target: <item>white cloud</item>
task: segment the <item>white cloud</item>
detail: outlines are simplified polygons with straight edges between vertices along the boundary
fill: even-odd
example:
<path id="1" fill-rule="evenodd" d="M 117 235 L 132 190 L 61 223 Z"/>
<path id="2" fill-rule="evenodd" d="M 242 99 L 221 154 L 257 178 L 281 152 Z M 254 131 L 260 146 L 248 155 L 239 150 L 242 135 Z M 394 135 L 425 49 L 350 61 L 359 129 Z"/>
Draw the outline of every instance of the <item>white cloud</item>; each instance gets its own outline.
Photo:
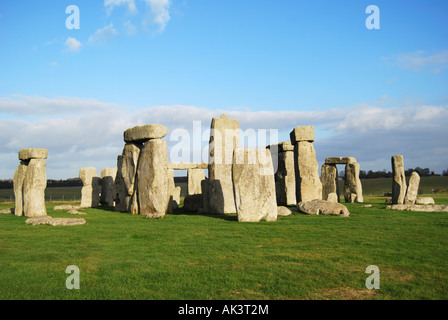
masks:
<path id="1" fill-rule="evenodd" d="M 383 58 L 384 61 L 389 62 L 403 69 L 410 70 L 417 72 L 427 69 L 437 74 L 441 72 L 441 69 L 446 67 L 448 63 L 448 50 L 447 50 L 432 54 L 427 54 L 427 52 L 421 50 L 416 52 L 399 54 L 391 57 Z"/>
<path id="2" fill-rule="evenodd" d="M 80 49 L 82 45 L 81 42 L 76 39 L 72 37 L 68 37 L 65 42 L 65 45 L 70 52 L 79 52 Z"/>
<path id="3" fill-rule="evenodd" d="M 97 30 L 93 35 L 89 37 L 88 42 L 91 45 L 105 44 L 107 41 L 117 36 L 119 34 L 118 33 L 115 29 L 112 23 L 102 28 Z"/>
<path id="4" fill-rule="evenodd" d="M 170 0 L 145 0 L 151 11 L 149 21 L 144 21 L 144 24 L 152 23 L 158 25 L 158 30 L 163 31 L 170 20 L 171 19 L 169 9 L 171 4 Z"/>
<path id="5" fill-rule="evenodd" d="M 99 171 L 104 167 L 116 166 L 116 156 L 121 153 L 123 146 L 123 131 L 133 126 L 154 123 L 164 124 L 168 129 L 167 141 L 170 148 L 178 142 L 169 141 L 171 133 L 176 129 L 182 128 L 192 133 L 194 121 L 201 121 L 203 132 L 210 127 L 211 119 L 225 113 L 231 118 L 238 118 L 241 129 L 279 129 L 279 139 L 285 142 L 289 137 L 289 133 L 295 126 L 314 125 L 316 129 L 316 138 L 315 145 L 318 161 L 322 162 L 328 156 L 355 156 L 361 165 L 361 170 L 375 170 L 390 169 L 390 156 L 397 154 L 404 154 L 406 168 L 417 167 L 428 167 L 437 172 L 447 169 L 448 157 L 448 127 L 448 105 L 437 106 L 423 105 L 412 107 L 382 108 L 365 104 L 349 108 L 343 108 L 319 111 L 266 111 L 206 109 L 193 106 L 157 106 L 138 109 L 91 99 L 68 97 L 11 96 L 0 98 L 0 159 L 14 157 L 11 161 L 4 161 L 0 173 L 0 178 L 11 178 L 17 166 L 17 152 L 24 147 L 40 147 L 49 149 L 49 157 L 47 161 L 48 178 L 65 178 L 77 176 L 80 167 L 93 166 Z M 208 136 L 202 146 L 207 144 Z"/>
<path id="6" fill-rule="evenodd" d="M 104 5 L 107 9 L 108 14 L 110 14 L 113 10 L 115 7 L 122 6 L 126 6 L 128 10 L 129 13 L 134 14 L 137 12 L 137 8 L 134 0 L 105 0 L 104 3 Z"/>
<path id="7" fill-rule="evenodd" d="M 131 36 L 136 34 L 137 32 L 137 28 L 132 22 L 128 20 L 123 24 L 125 31 L 126 34 Z"/>

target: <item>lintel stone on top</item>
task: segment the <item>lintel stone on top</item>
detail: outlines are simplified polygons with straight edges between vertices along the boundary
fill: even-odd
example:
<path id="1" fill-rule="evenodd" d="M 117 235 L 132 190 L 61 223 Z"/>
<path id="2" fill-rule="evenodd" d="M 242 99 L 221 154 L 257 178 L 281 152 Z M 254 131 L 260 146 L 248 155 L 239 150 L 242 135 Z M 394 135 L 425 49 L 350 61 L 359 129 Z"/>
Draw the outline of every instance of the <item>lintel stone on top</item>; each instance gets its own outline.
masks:
<path id="1" fill-rule="evenodd" d="M 325 159 L 325 164 L 347 164 L 356 163 L 356 158 L 352 157 L 329 157 Z"/>

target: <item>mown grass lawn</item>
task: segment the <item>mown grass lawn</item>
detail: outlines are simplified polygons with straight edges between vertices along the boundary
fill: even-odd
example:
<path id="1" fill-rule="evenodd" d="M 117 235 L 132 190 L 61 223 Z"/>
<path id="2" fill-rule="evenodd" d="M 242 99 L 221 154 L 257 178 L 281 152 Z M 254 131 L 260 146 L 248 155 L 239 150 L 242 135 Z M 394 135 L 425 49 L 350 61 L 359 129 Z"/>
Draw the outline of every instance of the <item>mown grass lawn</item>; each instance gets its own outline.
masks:
<path id="1" fill-rule="evenodd" d="M 448 274 L 446 270 L 448 259 L 448 213 L 416 213 L 385 210 L 384 197 L 366 197 L 365 202 L 373 204 L 373 208 L 362 208 L 360 204 L 346 204 L 352 215 L 347 218 L 335 216 L 309 216 L 297 213 L 272 223 L 238 223 L 236 217 L 189 214 L 180 209 L 160 220 L 149 220 L 142 217 L 100 209 L 85 209 L 87 224 L 69 227 L 33 226 L 25 224 L 26 218 L 0 214 L 0 299 L 248 299 L 448 299 Z M 380 267 L 380 290 L 366 290 L 366 268 L 369 264 Z M 71 264 L 80 268 L 80 290 L 67 290 L 65 284 L 68 275 L 64 271 Z M 55 217 L 74 217 L 63 211 L 53 211 L 54 203 L 48 205 L 48 215 Z M 436 198 L 437 203 L 448 203 L 448 195 L 441 195 Z"/>

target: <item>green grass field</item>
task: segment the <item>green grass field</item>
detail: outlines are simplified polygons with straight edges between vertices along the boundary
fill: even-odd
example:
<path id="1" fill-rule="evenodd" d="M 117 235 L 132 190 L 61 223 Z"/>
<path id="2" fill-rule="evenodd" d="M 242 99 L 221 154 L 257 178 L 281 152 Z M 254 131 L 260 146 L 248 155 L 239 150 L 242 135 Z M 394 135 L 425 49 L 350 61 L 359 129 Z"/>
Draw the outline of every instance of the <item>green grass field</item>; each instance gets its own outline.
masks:
<path id="1" fill-rule="evenodd" d="M 309 216 L 297 213 L 287 217 L 279 217 L 278 222 L 238 223 L 235 216 L 221 216 L 190 214 L 181 209 L 159 220 L 149 220 L 145 218 L 98 208 L 85 210 L 86 225 L 67 227 L 39 226 L 25 225 L 26 218 L 0 214 L 0 299 L 237 299 L 448 299 L 448 276 L 446 269 L 448 258 L 448 213 L 416 213 L 385 210 L 384 197 L 367 195 L 364 202 L 373 204 L 373 208 L 362 208 L 360 204 L 346 204 L 352 215 L 347 218 L 335 216 Z M 68 276 L 64 271 L 71 264 L 80 268 L 80 290 L 67 290 L 64 284 Z M 364 283 L 369 275 L 364 272 L 369 265 L 377 265 L 380 270 L 380 290 L 367 290 Z M 48 203 L 48 215 L 55 217 L 74 217 L 63 211 L 53 211 L 54 203 Z M 436 203 L 448 204 L 448 195 L 435 195 Z M 0 209 L 11 205 L 1 204 Z"/>

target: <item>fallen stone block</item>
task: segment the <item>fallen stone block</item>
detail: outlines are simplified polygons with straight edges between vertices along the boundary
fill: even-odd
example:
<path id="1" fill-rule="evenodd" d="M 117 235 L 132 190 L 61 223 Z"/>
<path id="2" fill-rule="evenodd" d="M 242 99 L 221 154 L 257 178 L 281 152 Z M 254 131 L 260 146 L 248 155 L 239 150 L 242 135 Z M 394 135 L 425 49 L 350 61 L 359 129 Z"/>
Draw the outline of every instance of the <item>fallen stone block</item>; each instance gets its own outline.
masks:
<path id="1" fill-rule="evenodd" d="M 316 199 L 311 201 L 305 202 L 300 202 L 298 205 L 298 210 L 303 213 L 311 215 L 338 215 L 348 217 L 350 213 L 347 208 L 343 205 L 339 203 L 330 202 L 323 200 Z"/>

